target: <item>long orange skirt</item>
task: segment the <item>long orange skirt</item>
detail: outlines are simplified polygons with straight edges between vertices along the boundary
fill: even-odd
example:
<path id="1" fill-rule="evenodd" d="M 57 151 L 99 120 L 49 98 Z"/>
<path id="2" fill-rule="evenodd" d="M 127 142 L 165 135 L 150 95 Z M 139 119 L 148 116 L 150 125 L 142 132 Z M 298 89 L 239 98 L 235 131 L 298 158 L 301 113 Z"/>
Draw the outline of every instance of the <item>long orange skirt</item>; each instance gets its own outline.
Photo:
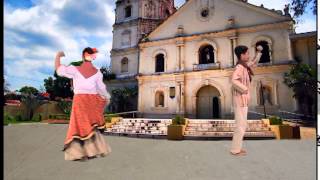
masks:
<path id="1" fill-rule="evenodd" d="M 90 156 L 99 155 L 105 155 L 112 151 L 107 143 L 105 143 L 102 134 L 105 129 L 105 122 L 103 114 L 106 105 L 106 101 L 100 95 L 94 94 L 75 94 L 73 100 L 71 116 L 67 133 L 64 143 L 63 152 L 64 150 L 66 155 L 65 158 L 67 160 L 72 160 Z M 97 149 L 93 149 L 94 146 Z"/>

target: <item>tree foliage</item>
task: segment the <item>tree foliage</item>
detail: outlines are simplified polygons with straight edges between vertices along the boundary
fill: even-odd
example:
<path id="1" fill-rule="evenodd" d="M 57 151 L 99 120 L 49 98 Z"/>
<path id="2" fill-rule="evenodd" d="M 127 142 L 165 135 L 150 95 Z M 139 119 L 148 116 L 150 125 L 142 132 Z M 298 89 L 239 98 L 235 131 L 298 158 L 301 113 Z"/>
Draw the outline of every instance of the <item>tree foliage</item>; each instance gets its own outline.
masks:
<path id="1" fill-rule="evenodd" d="M 67 98 L 68 97 L 73 97 L 73 92 L 71 89 L 71 82 L 69 78 L 63 77 L 58 76 L 56 72 L 54 74 L 54 79 L 53 77 L 49 77 L 46 79 L 44 79 L 44 86 L 46 90 L 50 95 L 50 99 L 54 100 L 57 97 Z"/>
<path id="2" fill-rule="evenodd" d="M 316 70 L 309 65 L 298 62 L 298 64 L 294 65 L 290 71 L 290 72 L 284 74 L 284 82 L 288 87 L 293 89 L 294 94 L 293 97 L 297 99 L 297 100 L 300 105 L 303 114 L 311 114 L 315 112 L 315 106 L 317 99 L 317 91 L 318 93 L 317 83 Z"/>
<path id="3" fill-rule="evenodd" d="M 307 10 L 308 5 L 311 5 L 311 10 L 312 10 L 314 15 L 318 14 L 317 13 L 317 1 L 315 0 L 292 0 L 291 5 L 291 9 L 292 9 L 294 13 L 294 17 L 298 17 L 297 18 L 303 15 Z"/>
<path id="4" fill-rule="evenodd" d="M 131 87 L 120 88 L 112 90 L 111 103 L 110 105 L 116 109 L 116 112 L 124 112 L 128 111 L 133 110 L 132 108 L 133 104 L 132 103 L 133 99 L 137 97 L 138 93 L 138 89 L 137 86 L 134 87 L 129 88 Z"/>
<path id="5" fill-rule="evenodd" d="M 32 120 L 35 110 L 41 105 L 46 103 L 46 101 L 43 101 L 37 98 L 35 95 L 31 94 L 23 94 L 21 98 L 22 104 L 25 106 L 26 110 L 26 117 L 23 119 L 28 120 Z"/>
<path id="6" fill-rule="evenodd" d="M 110 67 L 105 67 L 107 66 L 100 68 L 100 70 L 103 75 L 103 79 L 104 81 L 108 81 L 116 78 L 116 75 L 113 73 L 112 72 Z"/>
<path id="7" fill-rule="evenodd" d="M 29 86 L 25 86 L 23 87 L 18 91 L 21 92 L 23 94 L 33 94 L 34 95 L 39 93 L 39 92 L 36 88 Z"/>

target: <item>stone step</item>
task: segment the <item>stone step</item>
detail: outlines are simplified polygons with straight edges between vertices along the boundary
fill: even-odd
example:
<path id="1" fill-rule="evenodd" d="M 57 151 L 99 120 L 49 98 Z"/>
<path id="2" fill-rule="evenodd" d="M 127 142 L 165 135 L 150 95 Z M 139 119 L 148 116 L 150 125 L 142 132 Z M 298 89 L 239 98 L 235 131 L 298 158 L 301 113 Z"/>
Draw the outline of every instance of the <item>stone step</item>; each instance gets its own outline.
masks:
<path id="1" fill-rule="evenodd" d="M 214 123 L 218 124 L 223 123 L 235 123 L 235 120 L 225 120 L 221 119 L 217 120 L 201 120 L 203 119 L 199 120 L 190 119 L 189 118 L 188 123 L 199 123 L 203 124 L 210 123 Z M 249 120 L 246 122 L 251 123 L 263 123 L 263 121 L 261 120 Z"/>
<path id="2" fill-rule="evenodd" d="M 237 124 L 233 124 L 229 123 L 231 124 L 188 124 L 187 127 L 196 127 L 194 128 L 201 127 L 205 128 L 208 127 L 235 127 L 236 125 Z M 268 125 L 266 124 L 247 124 L 248 127 L 268 127 Z"/>
<path id="3" fill-rule="evenodd" d="M 186 127 L 186 131 L 197 131 L 202 132 L 206 131 L 210 132 L 229 131 L 234 131 L 235 127 L 221 127 L 215 128 L 217 127 L 211 128 L 194 128 Z M 246 131 L 268 131 L 271 130 L 267 127 L 248 127 L 247 126 Z"/>
<path id="4" fill-rule="evenodd" d="M 185 136 L 199 136 L 216 137 L 231 137 L 233 136 L 233 132 L 185 132 Z M 251 136 L 258 137 L 275 137 L 274 133 L 271 131 L 267 131 L 263 132 L 247 132 L 245 133 L 245 137 L 253 137 Z"/>
<path id="5" fill-rule="evenodd" d="M 111 134 L 121 134 L 131 136 L 136 136 L 140 135 L 142 137 L 143 135 L 150 136 L 167 136 L 167 126 L 173 123 L 171 119 L 134 119 L 128 119 L 124 118 L 126 119 L 122 119 L 111 127 L 106 129 L 104 133 Z M 199 119 L 193 120 L 193 119 L 188 121 L 188 124 L 186 128 L 185 135 L 190 136 L 197 137 L 195 136 L 204 137 L 232 137 L 233 132 L 235 127 L 235 120 L 197 120 Z M 269 129 L 268 125 L 264 124 L 262 120 L 248 120 L 248 126 L 246 130 L 246 135 L 254 137 L 274 137 L 273 133 Z"/>

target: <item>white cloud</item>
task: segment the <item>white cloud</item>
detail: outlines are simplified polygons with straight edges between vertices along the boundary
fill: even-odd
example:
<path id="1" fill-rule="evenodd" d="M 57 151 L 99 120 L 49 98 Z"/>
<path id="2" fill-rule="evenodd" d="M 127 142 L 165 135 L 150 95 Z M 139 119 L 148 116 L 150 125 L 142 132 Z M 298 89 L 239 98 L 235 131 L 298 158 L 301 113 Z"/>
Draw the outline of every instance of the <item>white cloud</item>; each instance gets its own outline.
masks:
<path id="1" fill-rule="evenodd" d="M 50 71 L 54 69 L 54 59 L 56 51 L 63 50 L 67 56 L 61 62 L 67 64 L 73 61 L 81 59 L 82 48 L 89 46 L 97 47 L 100 52 L 94 64 L 98 67 L 109 65 L 110 61 L 110 52 L 112 45 L 112 25 L 115 19 L 114 8 L 114 1 L 108 1 L 93 0 L 89 2 L 97 9 L 88 9 L 85 3 L 75 0 L 32 0 L 33 7 L 20 9 L 10 6 L 10 4 L 4 4 L 4 70 L 13 90 L 30 83 L 27 79 L 23 83 L 23 78 L 33 79 L 39 82 L 32 82 L 37 85 L 34 87 L 39 87 L 44 78 L 52 75 Z M 249 3 L 257 5 L 263 3 L 266 8 L 280 10 L 284 9 L 284 5 L 290 2 L 290 0 L 249 0 Z M 84 20 L 80 18 L 75 26 L 70 26 L 71 23 L 70 18 L 62 19 L 60 17 L 66 17 L 70 14 L 75 17 L 82 13 L 84 10 L 89 11 L 85 14 L 95 23 L 87 23 L 84 16 Z M 312 19 L 307 19 L 297 27 L 297 32 L 303 32 L 311 30 L 315 28 L 315 23 Z M 176 0 L 181 6 L 185 0 Z M 10 79 L 10 77 L 20 77 L 20 80 L 14 79 Z M 68 7 L 69 12 L 63 12 Z M 78 6 L 69 6 L 73 4 Z"/>
<path id="2" fill-rule="evenodd" d="M 35 79 L 39 83 L 36 87 L 40 86 L 39 82 L 43 81 L 44 78 L 51 76 L 54 68 L 54 59 L 56 51 L 63 50 L 67 56 L 62 59 L 62 63 L 68 64 L 73 61 L 81 59 L 82 48 L 89 46 L 96 47 L 105 52 L 111 49 L 112 26 L 114 19 L 113 3 L 111 0 L 104 3 L 100 1 L 90 1 L 90 3 L 99 3 L 97 7 L 104 17 L 95 17 L 95 9 L 91 9 L 92 18 L 100 18 L 104 20 L 103 25 L 97 24 L 98 27 L 76 28 L 68 27 L 68 21 L 63 24 L 63 20 L 58 18 L 67 3 L 80 3 L 75 0 L 54 0 L 50 1 L 42 0 L 32 0 L 34 6 L 22 9 L 18 9 L 5 3 L 4 10 L 4 57 L 5 73 L 9 81 L 16 81 L 16 79 L 9 77 L 21 77 L 27 84 L 29 79 Z M 104 65 L 108 62 L 110 58 L 105 56 L 99 55 L 97 59 L 97 64 Z M 21 84 L 12 83 L 11 89 L 17 89 L 26 84 Z M 72 9 L 76 12 L 81 13 L 84 8 Z M 99 39 L 100 42 L 92 41 L 92 38 Z M 93 28 L 95 33 L 90 33 Z M 80 24 L 85 21 L 85 18 Z"/>

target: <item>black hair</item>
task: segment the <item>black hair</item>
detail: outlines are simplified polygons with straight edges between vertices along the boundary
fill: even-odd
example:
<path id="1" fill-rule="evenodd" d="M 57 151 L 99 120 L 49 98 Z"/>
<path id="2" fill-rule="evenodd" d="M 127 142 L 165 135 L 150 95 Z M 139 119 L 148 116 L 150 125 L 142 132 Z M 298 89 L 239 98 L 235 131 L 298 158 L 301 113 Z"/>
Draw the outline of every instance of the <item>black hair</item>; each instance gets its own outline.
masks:
<path id="1" fill-rule="evenodd" d="M 94 54 L 95 53 L 93 49 L 89 47 L 85 47 L 87 48 L 84 48 L 82 52 L 82 57 L 84 61 L 84 55 L 87 51 L 88 54 Z"/>
<path id="2" fill-rule="evenodd" d="M 241 54 L 245 54 L 248 50 L 248 47 L 243 45 L 241 45 L 237 46 L 234 50 L 234 51 L 238 59 L 239 62 L 241 59 Z"/>
<path id="3" fill-rule="evenodd" d="M 237 57 L 238 58 L 237 65 L 240 64 L 246 68 L 248 72 L 250 80 L 250 82 L 252 81 L 252 77 L 254 74 L 252 70 L 247 64 L 247 63 L 241 60 L 241 54 L 245 54 L 248 50 L 248 47 L 243 45 L 238 45 L 240 46 L 237 46 L 234 50 Z"/>

